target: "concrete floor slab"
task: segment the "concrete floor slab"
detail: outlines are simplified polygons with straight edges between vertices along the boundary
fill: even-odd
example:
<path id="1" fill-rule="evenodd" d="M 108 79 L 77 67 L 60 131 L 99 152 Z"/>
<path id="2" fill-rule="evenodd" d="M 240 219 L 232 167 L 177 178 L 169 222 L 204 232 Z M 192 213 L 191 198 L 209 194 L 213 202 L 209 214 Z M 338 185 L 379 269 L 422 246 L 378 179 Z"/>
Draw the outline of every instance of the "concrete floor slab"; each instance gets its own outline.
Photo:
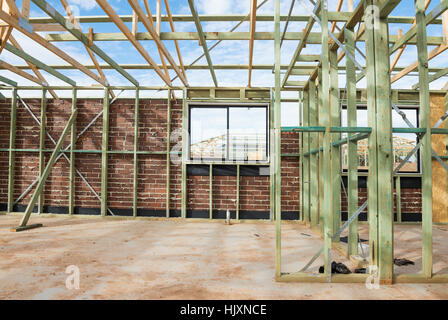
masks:
<path id="1" fill-rule="evenodd" d="M 448 284 L 398 284 L 391 286 L 382 286 L 377 290 L 368 290 L 364 284 L 333 284 L 279 283 L 274 281 L 274 265 L 275 227 L 268 223 L 242 223 L 228 226 L 220 222 L 157 221 L 116 219 L 54 217 L 31 217 L 32 223 L 43 223 L 44 227 L 17 233 L 10 232 L 9 228 L 19 223 L 21 216 L 0 216 L 0 299 L 448 299 Z M 298 271 L 322 245 L 322 241 L 307 228 L 299 224 L 283 224 L 282 229 L 283 253 L 282 257 L 283 271 Z M 420 226 L 396 226 L 397 247 L 395 251 L 400 257 L 418 260 L 418 245 L 415 241 L 421 237 Z M 448 259 L 448 228 L 434 226 L 435 269 L 447 273 Z M 67 276 L 66 267 L 76 265 L 80 271 L 80 290 L 68 290 L 65 285 Z M 335 259 L 350 265 L 341 255 L 333 251 Z M 323 260 L 318 260 L 310 270 L 315 272 Z M 361 236 L 365 232 L 366 226 L 361 226 Z"/>

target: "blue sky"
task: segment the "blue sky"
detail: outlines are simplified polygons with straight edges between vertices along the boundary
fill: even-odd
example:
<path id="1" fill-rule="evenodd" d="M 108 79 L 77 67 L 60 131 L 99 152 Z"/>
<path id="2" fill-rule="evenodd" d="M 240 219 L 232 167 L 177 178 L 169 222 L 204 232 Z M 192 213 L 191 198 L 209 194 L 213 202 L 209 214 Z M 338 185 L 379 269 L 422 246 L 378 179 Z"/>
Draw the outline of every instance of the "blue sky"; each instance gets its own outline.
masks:
<path id="1" fill-rule="evenodd" d="M 210 53 L 214 64 L 248 64 L 249 41 L 224 41 Z M 250 0 L 196 0 L 196 5 L 200 14 L 249 14 Z M 146 63 L 146 61 L 129 42 L 95 42 L 118 63 Z M 67 63 L 15 30 L 14 35 L 26 51 L 48 64 L 65 64 Z M 220 86 L 247 86 L 248 71 L 232 71 L 216 70 L 217 78 Z M 255 41 L 254 64 L 272 64 L 274 60 L 273 41 Z M 76 15 L 106 15 L 94 0 L 68 0 Z M 92 64 L 82 44 L 76 42 L 53 43 L 84 64 Z M 184 63 L 188 65 L 204 52 L 197 41 L 179 41 Z M 128 70 L 142 85 L 155 86 L 164 86 L 163 82 L 152 69 L 140 71 Z M 208 70 L 189 70 L 186 75 L 191 86 L 211 86 L 213 82 Z M 274 76 L 271 71 L 253 70 L 253 86 L 274 86 Z M 414 16 L 414 0 L 403 0 L 392 13 L 393 16 Z M 169 0 L 172 14 L 191 14 L 190 9 L 186 0 Z M 288 64 L 299 41 L 284 41 L 282 48 L 282 64 Z M 112 23 L 82 24 L 83 31 L 87 32 L 89 27 L 93 27 L 95 32 L 120 32 Z M 229 31 L 237 22 L 202 23 L 204 31 Z M 92 85 L 95 81 L 76 70 L 62 72 L 76 81 L 78 85 Z M 118 14 L 128 15 L 133 13 L 127 0 L 110 0 L 109 2 Z M 410 46 L 406 50 L 397 66 L 407 66 L 416 60 L 416 46 Z M 132 85 L 115 70 L 105 70 L 106 75 L 112 85 Z M 419 80 L 415 75 L 393 83 L 393 88 L 409 88 Z M 156 62 L 160 63 L 159 54 L 153 41 L 142 41 L 142 44 Z M 195 23 L 175 22 L 176 31 L 196 32 Z M 34 84 L 7 71 L 1 71 L 0 74 L 17 81 L 21 86 Z M 14 64 L 23 64 L 23 61 L 4 50 L 0 58 Z M 446 67 L 447 53 L 445 52 L 430 62 L 430 66 L 441 66 Z M 257 22 L 256 31 L 273 31 L 274 26 L 273 22 Z M 269 0 L 257 13 L 264 14 L 273 14 L 274 0 Z M 428 27 L 428 36 L 442 36 L 442 25 Z M 411 25 L 390 24 L 390 33 L 395 35 L 400 27 L 405 33 Z M 306 22 L 294 22 L 289 24 L 288 31 L 302 30 L 305 26 Z M 285 104 L 284 120 L 286 124 L 296 108 Z M 47 15 L 32 3 L 31 17 L 41 17 Z M 320 45 L 308 45 L 302 53 L 320 53 Z M 281 14 L 287 14 L 292 0 L 281 0 Z M 164 41 L 166 46 L 177 62 L 177 57 L 173 41 Z M 47 1 L 61 13 L 65 12 L 59 0 L 49 0 Z M 446 82 L 446 78 L 431 83 L 431 89 L 441 89 Z M 297 0 L 292 14 L 303 14 L 307 13 Z M 43 72 L 50 84 L 57 85 L 65 83 Z M 240 32 L 249 32 L 249 25 L 246 21 L 235 31 Z M 338 0 L 329 0 L 329 10 L 335 11 Z M 149 0 L 153 15 L 156 10 L 156 0 Z M 428 10 L 432 10 L 441 1 L 433 0 Z M 162 23 L 162 31 L 170 31 L 169 23 Z M 297 97 L 297 93 L 283 93 L 283 97 Z M 340 75 L 340 87 L 345 87 L 345 77 Z M 165 95 L 164 93 L 143 93 L 150 96 Z M 356 59 L 363 64 L 365 60 L 357 53 Z M 206 65 L 205 57 L 196 64 Z M 139 23 L 139 31 L 146 32 L 143 25 Z M 364 43 L 358 43 L 358 47 L 364 52 Z M 320 29 L 316 24 L 312 30 L 319 33 Z M 361 81 L 358 87 L 365 87 L 365 82 Z M 166 13 L 162 0 L 162 14 Z M 180 81 L 176 80 L 173 85 L 181 85 Z M 208 46 L 212 45 L 215 41 L 208 41 Z M 21 8 L 21 0 L 16 2 Z M 345 66 L 345 59 L 340 63 Z M 284 22 L 280 27 L 283 31 Z M 360 2 L 355 0 L 355 6 Z M 176 74 L 170 71 L 172 77 Z M 132 28 L 129 22 L 127 27 Z M 140 1 L 142 8 L 144 2 Z M 343 10 L 347 8 L 344 3 Z M 87 92 L 87 96 L 93 93 Z"/>

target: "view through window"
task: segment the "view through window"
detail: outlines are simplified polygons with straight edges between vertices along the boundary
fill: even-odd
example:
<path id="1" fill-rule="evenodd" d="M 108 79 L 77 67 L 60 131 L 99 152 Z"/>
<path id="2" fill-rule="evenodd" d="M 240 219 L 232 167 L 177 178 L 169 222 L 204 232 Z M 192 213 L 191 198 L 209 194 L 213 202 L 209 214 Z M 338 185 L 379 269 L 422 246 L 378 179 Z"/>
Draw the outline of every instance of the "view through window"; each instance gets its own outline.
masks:
<path id="1" fill-rule="evenodd" d="M 190 106 L 190 113 L 189 129 L 190 137 L 190 159 L 195 160 L 248 161 L 266 161 L 268 158 L 268 145 L 267 141 L 268 123 L 267 106 Z"/>
<path id="2" fill-rule="evenodd" d="M 400 163 L 414 148 L 418 142 L 416 135 L 408 133 L 393 133 L 394 170 Z M 368 154 L 368 139 L 364 139 L 359 141 L 358 142 L 358 170 L 367 170 L 369 165 Z M 419 172 L 419 152 L 416 152 L 404 165 L 399 172 Z M 415 107 L 399 107 L 405 113 L 408 120 L 416 127 L 418 127 L 418 109 Z M 368 127 L 367 110 L 365 107 L 358 107 L 357 114 L 357 126 L 362 127 Z M 399 114 L 392 109 L 392 126 L 398 128 L 407 128 L 408 126 Z M 342 166 L 345 171 L 348 167 L 348 145 L 344 144 L 341 148 L 342 156 Z M 347 126 L 347 109 L 344 107 L 341 114 L 342 126 Z M 346 137 L 348 135 L 343 133 L 342 137 Z"/>

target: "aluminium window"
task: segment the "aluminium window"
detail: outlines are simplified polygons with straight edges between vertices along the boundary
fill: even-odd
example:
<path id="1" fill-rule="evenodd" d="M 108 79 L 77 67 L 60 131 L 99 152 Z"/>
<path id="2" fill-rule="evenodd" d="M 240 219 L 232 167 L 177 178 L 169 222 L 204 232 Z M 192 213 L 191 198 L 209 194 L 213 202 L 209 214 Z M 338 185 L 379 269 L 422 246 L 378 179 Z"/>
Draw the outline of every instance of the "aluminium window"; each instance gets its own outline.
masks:
<path id="1" fill-rule="evenodd" d="M 267 105 L 233 105 L 229 106 L 223 105 L 190 105 L 189 110 L 189 160 L 206 160 L 213 161 L 234 162 L 239 161 L 264 162 L 268 161 L 268 109 Z"/>

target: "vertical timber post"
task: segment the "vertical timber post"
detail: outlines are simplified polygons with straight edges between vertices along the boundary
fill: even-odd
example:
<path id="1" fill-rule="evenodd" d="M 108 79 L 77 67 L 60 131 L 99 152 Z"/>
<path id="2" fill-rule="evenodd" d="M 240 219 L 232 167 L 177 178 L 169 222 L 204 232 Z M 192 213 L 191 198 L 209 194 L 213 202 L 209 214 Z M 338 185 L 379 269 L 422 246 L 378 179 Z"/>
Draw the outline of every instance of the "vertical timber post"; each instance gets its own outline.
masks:
<path id="1" fill-rule="evenodd" d="M 167 107 L 167 133 L 166 140 L 167 138 L 166 145 L 166 218 L 168 219 L 170 215 L 170 164 L 171 160 L 170 153 L 170 146 L 171 124 L 171 89 L 168 90 Z"/>
<path id="2" fill-rule="evenodd" d="M 332 195 L 333 199 L 331 212 L 332 214 L 332 219 L 331 232 L 332 236 L 339 230 L 341 219 L 341 167 L 340 146 L 331 146 L 331 173 Z M 341 114 L 339 98 L 338 73 L 338 55 L 337 50 L 330 50 L 329 54 L 330 70 L 330 112 L 331 120 L 330 122 L 331 126 L 341 126 Z M 338 133 L 331 133 L 331 141 L 334 142 L 340 140 L 342 134 Z M 334 241 L 339 243 L 339 238 Z"/>
<path id="3" fill-rule="evenodd" d="M 422 273 L 427 278 L 432 278 L 432 185 L 432 167 L 430 110 L 429 80 L 428 71 L 427 44 L 425 6 L 423 0 L 415 0 L 416 21 L 417 35 L 418 63 L 420 94 L 420 127 L 428 129 L 426 133 L 422 138 L 422 147 L 421 151 L 422 163 L 422 232 L 423 236 L 422 255 Z"/>
<path id="4" fill-rule="evenodd" d="M 304 133 L 299 131 L 299 202 L 300 200 L 299 207 L 299 221 L 305 221 L 304 208 L 304 182 L 303 178 L 304 174 L 303 172 L 304 168 L 303 159 L 303 153 L 304 147 L 303 143 L 304 139 Z M 303 107 L 303 91 L 298 91 L 299 97 L 298 96 L 299 110 L 299 126 L 304 126 Z"/>
<path id="5" fill-rule="evenodd" d="M 103 117 L 102 140 L 102 165 L 101 196 L 101 214 L 103 217 L 107 215 L 107 194 L 108 172 L 108 147 L 109 123 L 110 102 L 109 97 L 109 88 L 105 88 L 104 98 L 103 103 Z"/>
<path id="6" fill-rule="evenodd" d="M 41 114 L 40 118 L 41 126 L 40 124 L 39 153 L 39 180 L 42 179 L 42 175 L 45 168 L 45 156 L 44 152 L 45 146 L 46 128 L 47 120 L 46 110 L 47 104 L 46 96 L 47 90 L 43 88 L 42 92 L 41 107 Z M 43 214 L 44 198 L 44 191 L 38 196 L 38 214 Z"/>
<path id="7" fill-rule="evenodd" d="M 139 88 L 136 88 L 135 95 L 134 119 L 134 137 L 133 172 L 133 216 L 137 218 L 138 208 L 138 147 L 139 125 Z"/>
<path id="8" fill-rule="evenodd" d="M 347 194 L 347 209 L 348 218 L 354 215 L 358 208 L 358 152 L 357 148 L 358 142 L 348 139 L 347 146 L 348 155 Z M 354 62 L 350 59 L 346 59 L 346 76 L 347 98 L 347 123 L 348 127 L 357 127 L 357 107 L 356 84 L 356 72 Z M 348 255 L 358 255 L 358 219 L 356 219 L 349 225 L 348 242 Z M 355 55 L 355 45 L 354 28 L 345 28 L 345 37 L 346 47 L 353 57 Z M 349 137 L 350 133 L 346 135 Z"/>
<path id="9" fill-rule="evenodd" d="M 275 274 L 276 278 L 279 278 L 281 274 L 281 110 L 280 65 L 281 61 L 280 50 L 280 0 L 275 0 L 274 19 L 274 26 L 275 24 L 274 32 L 275 44 L 274 48 L 275 64 L 275 81 L 274 104 L 274 121 L 275 155 L 273 160 L 275 172 L 275 208 L 276 230 L 276 255 Z"/>
<path id="10" fill-rule="evenodd" d="M 302 142 L 303 140 L 303 146 L 301 156 L 303 160 L 302 177 L 302 185 L 303 203 L 302 207 L 303 209 L 303 213 L 302 217 L 305 222 L 310 222 L 310 155 L 308 153 L 310 150 L 309 144 L 310 146 L 310 133 L 307 132 L 303 134 Z M 303 91 L 303 126 L 310 126 L 309 119 L 309 110 L 310 106 L 309 99 L 309 87 Z M 308 155 L 304 157 L 303 154 L 308 154 Z"/>
<path id="11" fill-rule="evenodd" d="M 187 151 L 188 145 L 188 117 L 187 94 L 187 90 L 185 87 L 183 90 L 183 96 L 182 119 L 182 161 L 181 166 L 182 164 L 182 177 L 181 188 L 182 192 L 181 201 L 181 215 L 184 220 L 186 218 L 187 206 L 187 165 L 186 165 L 188 154 L 188 149 Z"/>
<path id="12" fill-rule="evenodd" d="M 322 95 L 321 99 L 322 103 L 322 113 L 323 117 L 322 121 L 322 125 L 326 127 L 323 137 L 323 172 L 321 173 L 323 180 L 323 192 L 324 196 L 322 213 L 324 226 L 323 225 L 324 249 L 324 273 L 328 278 L 331 274 L 331 241 L 333 220 L 332 217 L 333 209 L 332 183 L 331 160 L 331 132 L 328 130 L 331 125 L 331 119 L 330 115 L 331 111 L 329 97 L 329 93 L 330 89 L 329 84 L 330 77 L 329 62 L 329 46 L 328 23 L 328 5 L 327 0 L 321 0 L 321 7 L 322 41 L 321 63 L 322 69 L 321 91 Z"/>
<path id="13" fill-rule="evenodd" d="M 319 205 L 319 199 L 318 166 L 318 161 L 319 153 L 315 153 L 309 156 L 310 160 L 310 176 L 309 180 L 310 192 L 310 223 L 311 227 L 316 227 L 318 223 Z M 316 88 L 315 79 L 309 81 L 309 92 L 310 126 L 318 126 L 318 114 L 316 96 Z M 319 146 L 319 139 L 320 133 L 314 132 L 310 134 L 310 150 L 316 150 Z"/>
<path id="14" fill-rule="evenodd" d="M 237 178 L 236 193 L 236 219 L 239 223 L 239 216 L 240 198 L 240 166 L 238 163 L 237 168 L 237 175 L 236 180 Z"/>
<path id="15" fill-rule="evenodd" d="M 13 213 L 14 199 L 14 182 L 15 160 L 15 150 L 16 130 L 17 108 L 17 90 L 15 87 L 12 91 L 11 105 L 10 122 L 10 132 L 9 153 L 9 157 L 8 180 L 8 201 L 7 210 L 8 214 Z"/>
<path id="16" fill-rule="evenodd" d="M 369 207 L 369 222 L 376 220 L 371 227 L 371 233 L 375 233 L 376 226 L 377 245 L 370 246 L 378 253 L 375 258 L 377 262 L 379 279 L 381 284 L 392 284 L 393 276 L 393 161 L 392 138 L 392 118 L 390 68 L 389 59 L 383 59 L 389 56 L 389 38 L 387 17 L 379 17 L 376 9 L 385 1 L 373 0 L 367 9 L 372 19 L 370 27 L 367 27 L 367 51 L 368 69 L 367 74 L 373 71 L 367 79 L 368 93 L 370 100 L 369 123 L 372 128 L 371 138 L 375 136 L 376 142 L 369 138 L 369 175 L 368 179 Z"/>
<path id="17" fill-rule="evenodd" d="M 209 166 L 209 219 L 211 220 L 213 217 L 213 178 L 213 166 L 211 163 Z"/>
<path id="18" fill-rule="evenodd" d="M 401 198 L 401 180 L 400 176 L 397 176 L 395 180 L 396 186 L 396 199 L 397 217 L 397 222 L 401 223 L 402 221 L 402 217 Z"/>
<path id="19" fill-rule="evenodd" d="M 323 206 L 324 197 L 323 184 L 324 186 L 323 177 L 323 151 L 319 150 L 318 157 L 318 209 L 318 218 L 319 228 L 322 234 L 324 230 L 324 221 L 323 223 L 324 216 L 323 212 L 324 204 Z M 319 66 L 318 75 L 318 89 L 317 93 L 318 99 L 317 97 L 318 105 L 318 122 L 319 126 L 324 126 L 324 114 L 322 100 L 322 66 Z M 318 138 L 318 148 L 320 149 L 323 144 L 323 134 L 319 133 Z"/>
<path id="20" fill-rule="evenodd" d="M 70 143 L 70 175 L 69 198 L 69 215 L 74 215 L 75 197 L 75 155 L 74 151 L 76 148 L 76 118 L 72 124 L 71 128 Z M 73 88 L 72 93 L 72 105 L 71 110 L 72 114 L 76 109 L 77 101 L 77 90 Z"/>

